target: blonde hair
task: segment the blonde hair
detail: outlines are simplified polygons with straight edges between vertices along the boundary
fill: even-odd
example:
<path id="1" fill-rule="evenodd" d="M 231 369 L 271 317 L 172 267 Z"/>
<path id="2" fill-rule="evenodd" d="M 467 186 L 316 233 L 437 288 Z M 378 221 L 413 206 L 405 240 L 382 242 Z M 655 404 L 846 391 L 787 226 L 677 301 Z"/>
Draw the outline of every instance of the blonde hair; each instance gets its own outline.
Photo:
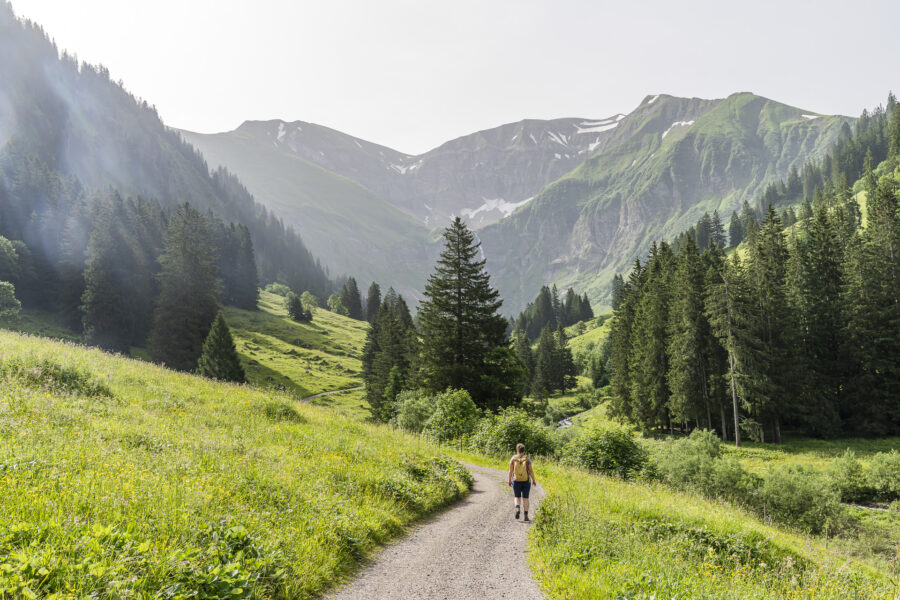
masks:
<path id="1" fill-rule="evenodd" d="M 523 443 L 518 443 L 516 447 L 516 451 L 519 453 L 524 453 L 525 449 L 525 447 Z"/>

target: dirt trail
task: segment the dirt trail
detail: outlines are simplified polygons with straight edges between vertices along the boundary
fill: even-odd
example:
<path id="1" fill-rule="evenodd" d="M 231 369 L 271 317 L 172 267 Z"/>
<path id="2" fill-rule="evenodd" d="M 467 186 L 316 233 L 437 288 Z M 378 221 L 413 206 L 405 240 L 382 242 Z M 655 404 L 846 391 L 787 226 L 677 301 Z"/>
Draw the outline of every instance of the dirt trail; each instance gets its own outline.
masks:
<path id="1" fill-rule="evenodd" d="M 405 600 L 409 599 L 460 600 L 491 600 L 496 599 L 539 600 L 544 599 L 526 562 L 527 534 L 530 524 L 515 520 L 511 492 L 506 483 L 506 472 L 466 464 L 476 481 L 470 495 L 451 508 L 424 522 L 407 537 L 388 547 L 347 586 L 327 598 L 331 600 Z M 543 492 L 542 488 L 532 487 L 531 518 Z"/>
<path id="2" fill-rule="evenodd" d="M 305 402 L 314 399 L 324 396 L 341 393 L 342 392 L 355 391 L 364 389 L 364 386 L 357 386 L 359 387 L 348 388 L 323 392 L 319 393 L 303 398 L 301 401 Z"/>

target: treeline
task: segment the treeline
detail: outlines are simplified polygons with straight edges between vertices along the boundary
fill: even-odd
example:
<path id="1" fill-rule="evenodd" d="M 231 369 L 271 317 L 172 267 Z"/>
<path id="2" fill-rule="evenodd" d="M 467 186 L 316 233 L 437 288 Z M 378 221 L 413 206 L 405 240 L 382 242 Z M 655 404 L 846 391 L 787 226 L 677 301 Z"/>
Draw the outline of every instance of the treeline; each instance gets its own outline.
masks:
<path id="1" fill-rule="evenodd" d="M 751 227 L 746 241 L 747 253 L 726 258 L 720 245 L 701 253 L 689 235 L 678 252 L 665 243 L 654 244 L 645 265 L 638 261 L 614 302 L 615 320 L 610 342 L 612 411 L 648 430 L 702 427 L 718 430 L 724 440 L 746 433 L 757 439 L 779 441 L 785 425 L 819 437 L 844 433 L 883 435 L 900 433 L 900 229 L 898 163 L 900 138 L 898 134 L 877 177 L 867 157 L 862 187 L 866 197 L 867 219 L 862 229 L 858 204 L 831 187 L 831 196 L 818 195 L 810 218 L 789 239 L 773 206 L 767 210 L 759 228 Z M 890 126 L 900 134 L 900 111 L 894 111 Z"/>
<path id="2" fill-rule="evenodd" d="M 537 340 L 547 326 L 554 330 L 592 319 L 594 314 L 586 293 L 581 296 L 577 295 L 571 287 L 567 291 L 562 301 L 555 283 L 552 287 L 543 286 L 534 301 L 529 303 L 514 322 L 513 328 L 523 332 L 533 341 Z"/>
<path id="3" fill-rule="evenodd" d="M 416 322 L 412 319 L 407 302 L 392 289 L 379 301 L 379 290 L 374 283 L 369 292 L 366 309 L 372 324 L 368 332 L 362 360 L 367 398 L 375 418 L 386 421 L 396 416 L 398 395 L 405 390 L 421 390 L 427 393 L 439 393 L 449 389 L 465 390 L 479 409 L 495 410 L 521 401 L 526 382 L 525 367 L 507 343 L 507 320 L 498 312 L 502 303 L 498 293 L 490 284 L 484 261 L 478 259 L 480 248 L 472 233 L 458 217 L 444 232 L 445 246 L 433 273 L 428 279 Z"/>
<path id="4" fill-rule="evenodd" d="M 745 201 L 740 210 L 732 213 L 727 230 L 727 241 L 723 236 L 725 229 L 717 211 L 712 215 L 706 214 L 693 226 L 673 240 L 673 247 L 680 248 L 686 237 L 691 236 L 701 251 L 720 243 L 725 247 L 738 247 L 752 228 L 758 227 L 769 205 L 779 210 L 782 223 L 786 228 L 811 217 L 813 205 L 828 198 L 839 203 L 846 203 L 852 194 L 852 184 L 863 177 L 867 153 L 871 153 L 872 164 L 879 164 L 886 159 L 900 132 L 892 117 L 897 104 L 896 98 L 891 92 L 888 96 L 886 107 L 879 107 L 872 112 L 864 110 L 852 128 L 847 122 L 843 123 L 837 140 L 820 162 L 809 161 L 799 170 L 792 165 L 786 178 L 768 185 L 762 195 L 753 204 Z"/>
<path id="5" fill-rule="evenodd" d="M 525 376 L 524 393 L 540 400 L 546 399 L 552 392 L 560 392 L 564 394 L 567 390 L 574 388 L 578 371 L 563 328 L 559 327 L 554 331 L 548 323 L 542 331 L 539 337 L 536 350 L 532 349 L 531 342 L 521 329 L 513 330 L 512 339 L 515 354 L 525 368 Z"/>

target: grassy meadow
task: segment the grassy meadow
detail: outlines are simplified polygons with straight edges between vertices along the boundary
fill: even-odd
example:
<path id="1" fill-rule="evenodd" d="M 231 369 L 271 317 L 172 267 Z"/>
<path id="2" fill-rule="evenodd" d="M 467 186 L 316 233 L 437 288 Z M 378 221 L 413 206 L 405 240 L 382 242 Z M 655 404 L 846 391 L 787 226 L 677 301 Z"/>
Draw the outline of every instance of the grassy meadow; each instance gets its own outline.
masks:
<path id="1" fill-rule="evenodd" d="M 0 598 L 311 598 L 351 571 L 376 545 L 402 533 L 405 524 L 466 494 L 470 481 L 468 474 L 431 444 L 393 430 L 361 423 L 271 390 L 224 384 L 66 343 L 0 331 Z"/>

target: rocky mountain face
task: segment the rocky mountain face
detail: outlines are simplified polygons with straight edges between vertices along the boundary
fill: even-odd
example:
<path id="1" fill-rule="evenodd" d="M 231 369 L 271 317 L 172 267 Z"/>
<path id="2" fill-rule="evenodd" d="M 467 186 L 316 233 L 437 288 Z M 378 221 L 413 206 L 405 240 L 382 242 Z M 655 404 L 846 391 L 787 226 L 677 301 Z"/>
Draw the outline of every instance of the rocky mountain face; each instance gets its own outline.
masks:
<path id="1" fill-rule="evenodd" d="M 546 282 L 587 291 L 594 302 L 604 304 L 610 277 L 647 251 L 650 241 L 679 233 L 707 211 L 719 210 L 724 220 L 745 200 L 755 201 L 766 184 L 785 176 L 790 168 L 825 153 L 849 118 L 817 115 L 744 92 L 719 100 L 648 95 L 632 113 L 594 120 L 578 118 L 520 121 L 455 139 L 415 157 L 328 128 L 304 122 L 247 122 L 233 132 L 211 135 L 182 132 L 213 164 L 224 165 L 238 174 L 256 197 L 295 225 L 327 263 L 341 272 L 366 274 L 418 296 L 436 254 L 434 230 L 458 214 L 479 230 L 489 267 L 511 313 L 520 309 Z"/>
<path id="2" fill-rule="evenodd" d="M 535 199 L 506 219 L 479 232 L 490 269 L 509 306 L 520 306 L 534 295 L 540 284 L 551 282 L 588 292 L 593 301 L 602 305 L 607 299 L 609 282 L 616 271 L 625 271 L 636 257 L 643 257 L 651 241 L 673 236 L 692 225 L 704 212 L 718 210 L 724 220 L 745 201 L 755 202 L 767 184 L 786 176 L 792 166 L 800 168 L 807 159 L 824 156 L 850 118 L 816 115 L 748 93 L 740 93 L 723 100 L 684 99 L 667 96 L 648 97 L 624 119 L 587 160 L 570 173 L 546 187 Z"/>

